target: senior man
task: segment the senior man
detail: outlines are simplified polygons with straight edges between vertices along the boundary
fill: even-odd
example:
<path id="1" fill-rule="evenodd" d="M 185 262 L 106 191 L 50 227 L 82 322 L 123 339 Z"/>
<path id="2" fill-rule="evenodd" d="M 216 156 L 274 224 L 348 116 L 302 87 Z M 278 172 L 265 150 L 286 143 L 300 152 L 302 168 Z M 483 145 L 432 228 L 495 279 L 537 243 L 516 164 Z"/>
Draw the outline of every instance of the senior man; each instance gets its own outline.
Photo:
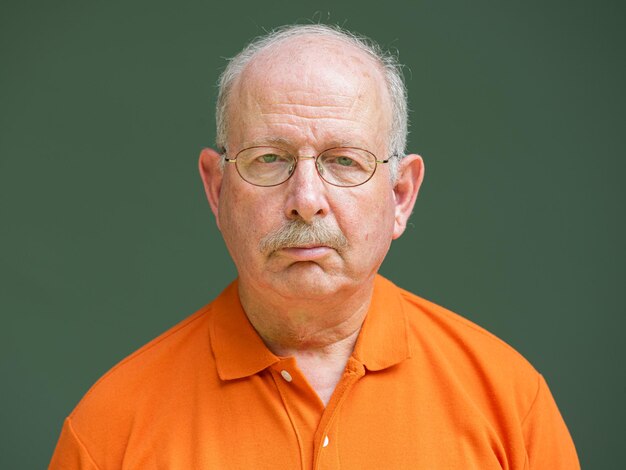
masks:
<path id="1" fill-rule="evenodd" d="M 404 154 L 407 126 L 405 90 L 398 63 L 372 43 L 330 26 L 288 26 L 257 40 L 232 59 L 221 78 L 217 108 L 217 151 L 206 149 L 200 155 L 200 170 L 208 201 L 240 276 L 218 298 L 120 363 L 93 386 L 66 421 L 51 464 L 52 469 L 199 469 L 203 468 L 436 469 L 573 469 L 579 467 L 572 441 L 543 378 L 513 349 L 467 320 L 399 288 L 376 274 L 392 242 L 403 233 L 425 172 L 421 157 Z"/>

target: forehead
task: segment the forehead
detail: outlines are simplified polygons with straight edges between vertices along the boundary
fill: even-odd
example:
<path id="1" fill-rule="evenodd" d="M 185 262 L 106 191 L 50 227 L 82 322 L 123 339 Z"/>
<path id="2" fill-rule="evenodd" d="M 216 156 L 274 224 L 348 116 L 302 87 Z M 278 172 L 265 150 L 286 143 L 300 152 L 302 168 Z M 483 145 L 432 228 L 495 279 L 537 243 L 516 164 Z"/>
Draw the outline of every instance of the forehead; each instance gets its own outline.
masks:
<path id="1" fill-rule="evenodd" d="M 339 139 L 343 142 L 354 141 L 354 145 L 363 144 L 368 140 L 370 145 L 381 145 L 381 135 L 386 137 L 390 119 L 390 103 L 382 72 L 374 59 L 355 47 L 331 40 L 314 37 L 303 37 L 296 40 L 279 44 L 259 53 L 246 68 L 236 82 L 231 93 L 229 105 L 229 145 L 246 144 L 269 138 L 309 142 L 313 145 Z"/>

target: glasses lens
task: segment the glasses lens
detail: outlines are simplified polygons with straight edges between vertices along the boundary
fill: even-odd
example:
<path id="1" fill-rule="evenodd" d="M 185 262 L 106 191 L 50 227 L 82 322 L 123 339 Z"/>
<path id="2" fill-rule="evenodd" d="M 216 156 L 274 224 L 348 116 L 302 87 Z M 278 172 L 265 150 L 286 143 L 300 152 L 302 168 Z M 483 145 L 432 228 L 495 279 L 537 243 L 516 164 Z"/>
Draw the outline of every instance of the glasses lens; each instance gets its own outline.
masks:
<path id="1" fill-rule="evenodd" d="M 294 167 L 295 163 L 294 158 L 285 151 L 277 148 L 269 147 L 254 147 L 243 150 L 239 153 L 236 158 L 237 169 L 243 179 L 252 184 L 260 186 L 272 186 L 280 184 L 288 179 Z"/>
<path id="2" fill-rule="evenodd" d="M 317 161 L 320 168 L 320 173 L 325 180 L 334 185 L 347 187 L 352 186 L 356 186 L 364 183 L 370 179 L 376 170 L 376 157 L 366 150 L 355 148 L 337 148 L 328 150 L 321 154 Z"/>

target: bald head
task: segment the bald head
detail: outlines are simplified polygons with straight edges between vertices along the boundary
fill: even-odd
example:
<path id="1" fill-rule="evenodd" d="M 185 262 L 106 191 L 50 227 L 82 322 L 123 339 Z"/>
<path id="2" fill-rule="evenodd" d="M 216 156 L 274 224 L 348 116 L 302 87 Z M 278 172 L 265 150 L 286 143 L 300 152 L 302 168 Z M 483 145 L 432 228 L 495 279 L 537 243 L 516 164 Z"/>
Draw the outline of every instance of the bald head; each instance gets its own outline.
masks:
<path id="1" fill-rule="evenodd" d="M 297 25 L 282 28 L 255 40 L 231 60 L 220 78 L 216 117 L 217 125 L 217 144 L 219 148 L 227 149 L 232 124 L 231 119 L 238 120 L 237 113 L 232 113 L 231 105 L 242 99 L 247 99 L 246 93 L 254 87 L 265 87 L 270 93 L 275 85 L 305 85 L 311 94 L 326 95 L 329 106 L 334 106 L 334 97 L 340 102 L 341 96 L 331 97 L 329 85 L 333 85 L 333 90 L 341 95 L 341 81 L 347 93 L 348 87 L 357 85 L 363 87 L 360 94 L 375 93 L 375 105 L 384 111 L 382 116 L 383 122 L 378 124 L 378 134 L 384 134 L 386 157 L 393 155 L 404 156 L 407 128 L 407 113 L 406 94 L 400 67 L 394 56 L 384 53 L 377 44 L 337 28 L 323 25 Z M 393 173 L 397 161 L 393 159 L 391 167 Z M 359 78 L 358 83 L 348 78 Z"/>
<path id="2" fill-rule="evenodd" d="M 341 145 L 364 146 L 363 137 L 356 135 L 357 123 L 365 124 L 374 137 L 376 151 L 382 155 L 387 154 L 389 145 L 388 138 L 391 125 L 391 105 L 382 72 L 374 60 L 353 46 L 331 38 L 319 38 L 311 36 L 301 36 L 275 45 L 258 53 L 248 64 L 233 84 L 226 107 L 229 130 L 225 147 L 232 151 L 240 150 L 233 143 L 245 146 L 257 144 L 248 137 L 250 133 L 262 137 L 263 143 L 282 136 L 281 130 L 288 126 L 300 129 L 301 136 L 311 142 L 326 142 L 327 146 Z M 321 132 L 321 128 L 332 129 L 335 136 L 331 137 Z"/>
<path id="3" fill-rule="evenodd" d="M 340 73 L 347 76 L 356 75 L 363 76 L 379 82 L 385 95 L 387 94 L 383 72 L 376 61 L 360 49 L 351 44 L 333 37 L 322 37 L 309 34 L 303 34 L 271 45 L 257 53 L 247 64 L 233 83 L 233 87 L 250 78 L 251 74 L 257 72 L 262 76 L 277 73 L 281 74 L 285 80 L 291 80 L 299 82 L 305 81 L 309 83 L 315 80 L 320 80 L 320 91 L 323 92 L 323 87 L 330 71 Z"/>

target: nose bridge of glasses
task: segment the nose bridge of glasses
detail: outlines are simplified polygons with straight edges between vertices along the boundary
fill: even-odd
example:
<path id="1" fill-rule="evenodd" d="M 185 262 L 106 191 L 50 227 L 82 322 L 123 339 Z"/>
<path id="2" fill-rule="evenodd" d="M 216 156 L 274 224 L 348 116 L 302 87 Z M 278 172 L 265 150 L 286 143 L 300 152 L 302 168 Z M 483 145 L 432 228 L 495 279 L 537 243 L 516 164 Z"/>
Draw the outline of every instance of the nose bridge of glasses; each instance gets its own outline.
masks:
<path id="1" fill-rule="evenodd" d="M 298 166 L 298 163 L 303 160 L 311 160 L 316 161 L 318 157 L 317 156 L 305 155 L 295 155 L 293 156 L 294 160 L 294 167 L 292 171 L 295 171 L 295 167 Z"/>
<path id="2" fill-rule="evenodd" d="M 295 155 L 294 157 L 297 162 L 301 161 L 302 160 L 316 160 L 317 158 L 317 156 L 304 155 L 300 156 L 301 155 Z"/>
<path id="3" fill-rule="evenodd" d="M 312 160 L 314 166 L 315 176 L 318 178 L 322 176 L 322 169 L 317 162 L 318 156 L 314 155 L 299 155 L 295 154 L 297 155 L 293 155 L 294 161 L 290 174 L 296 173 L 298 166 L 302 166 L 304 165 L 299 165 L 300 161 L 305 160 Z M 299 171 L 306 171 L 304 168 Z M 306 167 L 306 165 L 303 166 Z"/>

